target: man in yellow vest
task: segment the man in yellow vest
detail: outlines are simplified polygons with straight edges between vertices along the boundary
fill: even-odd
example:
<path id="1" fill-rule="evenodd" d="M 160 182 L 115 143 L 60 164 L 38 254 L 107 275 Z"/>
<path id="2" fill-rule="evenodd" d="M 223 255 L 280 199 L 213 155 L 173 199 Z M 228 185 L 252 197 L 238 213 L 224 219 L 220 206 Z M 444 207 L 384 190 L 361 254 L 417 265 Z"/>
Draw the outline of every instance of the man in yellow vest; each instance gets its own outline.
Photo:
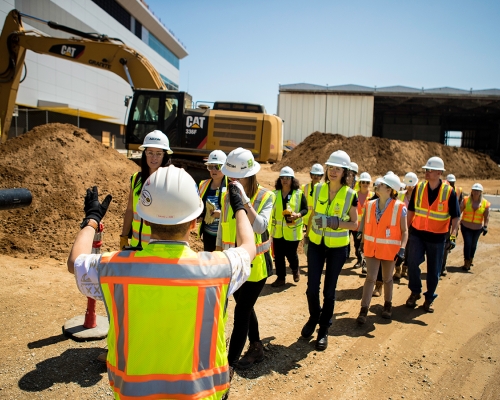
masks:
<path id="1" fill-rule="evenodd" d="M 101 255 L 91 254 L 93 237 L 111 201 L 111 194 L 103 202 L 99 203 L 97 187 L 87 190 L 84 209 L 86 214 L 68 259 L 68 271 L 75 274 L 77 285 L 82 293 L 105 302 L 110 322 L 107 363 L 108 377 L 116 399 L 143 398 L 221 399 L 228 392 L 232 372 L 228 364 L 224 324 L 228 297 L 242 285 L 250 275 L 250 266 L 256 252 L 252 228 L 246 214 L 239 190 L 231 184 L 229 191 L 230 203 L 236 219 L 237 241 L 239 246 L 222 252 L 193 252 L 188 243 L 190 232 L 196 225 L 196 219 L 203 210 L 203 204 L 198 195 L 195 181 L 183 170 L 170 165 L 153 173 L 143 186 L 137 210 L 140 216 L 151 228 L 151 240 L 142 251 L 125 250 Z"/>

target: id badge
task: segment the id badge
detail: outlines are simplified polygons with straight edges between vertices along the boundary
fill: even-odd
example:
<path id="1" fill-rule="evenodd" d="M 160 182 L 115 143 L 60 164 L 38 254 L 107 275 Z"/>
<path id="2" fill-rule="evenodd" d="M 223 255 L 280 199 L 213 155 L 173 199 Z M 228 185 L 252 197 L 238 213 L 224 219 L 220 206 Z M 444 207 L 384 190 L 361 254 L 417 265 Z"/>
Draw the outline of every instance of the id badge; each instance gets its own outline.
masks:
<path id="1" fill-rule="evenodd" d="M 337 202 L 334 207 L 334 214 L 335 216 L 339 216 L 340 214 L 340 206 Z"/>
<path id="2" fill-rule="evenodd" d="M 443 203 L 439 203 L 438 206 L 438 211 L 441 212 L 443 211 Z"/>
<path id="3" fill-rule="evenodd" d="M 391 233 L 389 228 L 387 228 L 386 231 L 386 236 L 387 238 L 390 237 L 390 233 Z"/>

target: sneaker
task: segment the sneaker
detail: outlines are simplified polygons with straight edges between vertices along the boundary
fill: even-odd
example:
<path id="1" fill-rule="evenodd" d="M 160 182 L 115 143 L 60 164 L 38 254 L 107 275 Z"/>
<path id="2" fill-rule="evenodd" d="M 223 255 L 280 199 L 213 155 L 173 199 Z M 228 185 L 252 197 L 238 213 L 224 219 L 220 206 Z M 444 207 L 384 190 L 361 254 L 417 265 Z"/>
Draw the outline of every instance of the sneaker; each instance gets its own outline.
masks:
<path id="1" fill-rule="evenodd" d="M 384 307 L 381 316 L 385 319 L 391 319 L 392 315 L 392 302 L 387 302 L 387 300 L 384 304 Z"/>
<path id="2" fill-rule="evenodd" d="M 286 280 L 285 279 L 281 279 L 277 278 L 271 285 L 273 287 L 280 287 L 285 285 L 286 284 Z"/>
<path id="3" fill-rule="evenodd" d="M 363 324 L 366 322 L 368 312 L 368 308 L 366 307 L 361 307 L 360 313 L 359 314 L 356 320 L 358 324 L 362 325 Z"/>
<path id="4" fill-rule="evenodd" d="M 250 344 L 247 351 L 241 359 L 237 362 L 237 367 L 241 369 L 248 369 L 252 367 L 254 363 L 258 363 L 264 360 L 264 355 L 263 346 L 260 341 L 256 342 Z"/>
<path id="5" fill-rule="evenodd" d="M 317 324 L 318 323 L 312 320 L 310 318 L 303 327 L 301 331 L 301 336 L 304 338 L 308 338 L 312 336 L 315 330 Z"/>
<path id="6" fill-rule="evenodd" d="M 298 271 L 292 271 L 293 279 L 295 283 L 296 281 L 296 283 L 300 281 L 300 270 L 296 270 Z"/>
<path id="7" fill-rule="evenodd" d="M 414 308 L 416 307 L 416 303 L 421 297 L 421 295 L 419 294 L 412 293 L 409 297 L 406 302 L 406 306 L 410 308 Z"/>

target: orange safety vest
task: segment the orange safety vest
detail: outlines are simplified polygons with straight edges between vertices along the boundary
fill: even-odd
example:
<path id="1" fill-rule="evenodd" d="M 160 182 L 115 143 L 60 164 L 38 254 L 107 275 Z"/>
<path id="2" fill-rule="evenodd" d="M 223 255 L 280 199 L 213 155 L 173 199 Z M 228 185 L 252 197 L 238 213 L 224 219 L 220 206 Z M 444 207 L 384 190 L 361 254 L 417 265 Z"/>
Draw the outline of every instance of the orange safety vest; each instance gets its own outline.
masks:
<path id="1" fill-rule="evenodd" d="M 357 192 L 358 200 L 357 210 L 358 214 L 358 228 L 353 231 L 357 231 L 358 229 L 365 211 L 365 207 L 364 206 L 374 194 L 372 191 L 368 191 L 367 195 L 363 203 L 361 203 L 359 193 L 359 191 Z"/>
<path id="2" fill-rule="evenodd" d="M 428 203 L 428 181 L 417 183 L 415 190 L 415 216 L 412 222 L 412 226 L 416 229 L 435 233 L 447 233 L 449 230 L 450 222 L 451 218 L 449 212 L 448 201 L 453 190 L 451 186 L 443 181 L 441 184 L 437 198 L 430 206 Z"/>
<path id="3" fill-rule="evenodd" d="M 474 210 L 472 206 L 472 200 L 469 196 L 465 196 L 463 200 L 465 205 L 462 216 L 462 221 L 478 224 L 482 224 L 485 210 L 490 207 L 491 203 L 484 198 L 482 200 L 477 210 Z"/>
<path id="4" fill-rule="evenodd" d="M 401 216 L 404 205 L 404 203 L 398 200 L 392 200 L 383 213 L 377 224 L 376 215 L 377 200 L 370 200 L 366 205 L 364 232 L 364 255 L 368 257 L 373 257 L 380 260 L 393 260 L 401 247 L 401 240 L 402 236 L 401 227 Z"/>

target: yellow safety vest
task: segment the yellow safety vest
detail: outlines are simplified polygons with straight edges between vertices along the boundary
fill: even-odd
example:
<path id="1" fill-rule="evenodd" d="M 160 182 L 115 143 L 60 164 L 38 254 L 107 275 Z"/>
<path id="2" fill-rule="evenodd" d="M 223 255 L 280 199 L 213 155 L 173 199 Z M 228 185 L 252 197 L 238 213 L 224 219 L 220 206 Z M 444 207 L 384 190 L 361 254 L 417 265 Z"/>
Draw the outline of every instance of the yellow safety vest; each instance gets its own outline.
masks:
<path id="1" fill-rule="evenodd" d="M 302 190 L 305 196 L 306 196 L 308 208 L 308 212 L 303 218 L 303 224 L 308 225 L 309 220 L 313 207 L 313 198 L 314 200 L 313 193 L 314 188 L 317 184 L 317 183 L 313 186 L 313 190 L 311 190 L 312 182 L 308 182 L 310 183 L 304 184 L 301 186 Z"/>
<path id="2" fill-rule="evenodd" d="M 284 216 L 283 215 L 283 199 L 281 190 L 274 190 L 275 200 L 272 215 L 272 219 L 271 236 L 274 238 L 284 238 L 289 241 L 298 241 L 303 239 L 303 219 L 299 218 L 291 224 L 287 224 Z M 298 189 L 292 191 L 290 198 L 289 205 L 293 212 L 298 213 L 300 212 L 301 199 L 302 199 L 302 190 Z"/>
<path id="3" fill-rule="evenodd" d="M 345 221 L 349 219 L 349 212 L 352 204 L 353 198 L 356 194 L 354 190 L 345 185 L 338 191 L 334 199 L 329 203 L 329 185 L 326 183 L 321 183 L 315 186 L 314 193 L 314 203 L 313 207 L 315 212 L 315 216 L 336 216 Z M 324 242 L 327 247 L 336 248 L 349 245 L 349 230 L 345 229 L 340 229 L 334 230 L 330 228 L 317 228 L 313 222 L 309 235 L 310 241 L 318 245 L 321 243 L 322 238 L 324 238 Z"/>
<path id="4" fill-rule="evenodd" d="M 231 272 L 229 260 L 220 252 L 194 252 L 183 242 L 153 242 L 140 251 L 123 251 L 103 254 L 99 267 L 99 279 L 110 323 L 107 341 L 108 345 L 107 366 L 110 384 L 115 393 L 115 399 L 128 399 L 135 398 L 148 399 L 173 398 L 221 399 L 229 387 L 229 371 L 225 340 L 224 317 Z"/>
<path id="5" fill-rule="evenodd" d="M 204 196 L 207 191 L 210 187 L 212 180 L 213 179 L 209 179 L 205 180 L 201 180 L 198 189 L 200 198 L 203 199 Z M 218 188 L 222 191 L 222 193 L 226 190 L 228 182 L 227 179 L 228 179 L 225 175 L 221 184 L 222 188 Z M 201 230 L 204 223 L 202 220 L 198 225 L 197 233 L 198 235 L 198 239 L 201 235 Z M 216 195 L 218 196 L 218 192 Z"/>
<path id="6" fill-rule="evenodd" d="M 484 213 L 486 209 L 490 207 L 490 202 L 483 198 L 477 210 L 474 210 L 472 206 L 472 200 L 469 196 L 465 196 L 463 200 L 465 204 L 465 207 L 462 216 L 462 221 L 478 224 L 482 224 L 483 222 Z"/>
<path id="7" fill-rule="evenodd" d="M 233 211 L 230 205 L 228 191 L 223 196 L 222 202 L 220 223 L 222 238 L 222 245 L 223 251 L 236 246 L 236 221 L 233 217 Z M 256 248 L 256 256 L 252 263 L 251 274 L 247 281 L 256 282 L 260 281 L 268 276 L 267 266 L 265 258 L 265 253 L 270 251 L 271 247 L 271 242 L 268 234 L 267 240 L 263 241 L 261 234 L 254 233 Z M 270 197 L 273 202 L 274 193 L 266 189 L 259 185 L 256 194 L 250 200 L 252 206 L 256 211 L 258 215 L 261 210 Z"/>
<path id="8" fill-rule="evenodd" d="M 139 232 L 141 232 L 141 243 L 143 248 L 149 243 L 151 232 L 151 228 L 142 222 L 142 229 L 141 226 L 141 218 L 137 212 L 137 205 L 139 201 L 140 197 L 140 190 L 137 195 L 137 188 L 134 188 L 135 184 L 142 178 L 137 178 L 138 172 L 137 172 L 132 176 L 131 183 L 131 188 L 133 195 L 133 210 L 132 233 L 132 237 L 130 241 L 130 246 L 136 247 L 139 243 Z"/>

